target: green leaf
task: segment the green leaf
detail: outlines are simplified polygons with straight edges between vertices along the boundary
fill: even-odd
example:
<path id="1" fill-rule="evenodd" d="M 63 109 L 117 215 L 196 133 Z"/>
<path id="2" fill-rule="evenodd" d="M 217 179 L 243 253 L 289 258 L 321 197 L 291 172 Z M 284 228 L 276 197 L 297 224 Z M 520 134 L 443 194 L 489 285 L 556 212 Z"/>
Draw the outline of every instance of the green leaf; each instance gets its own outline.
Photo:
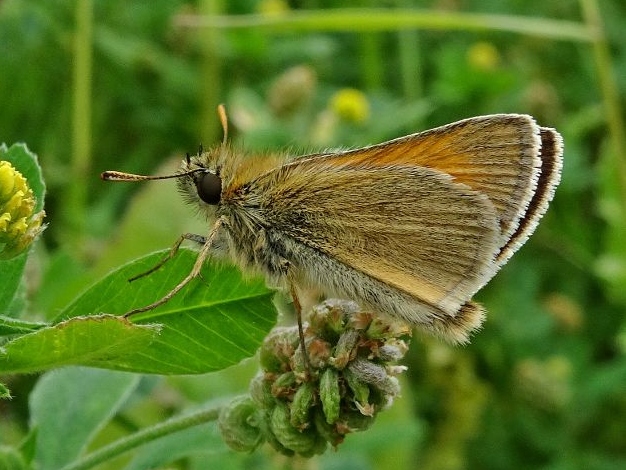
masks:
<path id="1" fill-rule="evenodd" d="M 105 367 L 138 372 L 164 374 L 199 374 L 223 369 L 253 355 L 268 332 L 275 324 L 277 313 L 272 300 L 274 294 L 261 279 L 244 279 L 239 270 L 232 266 L 208 262 L 202 269 L 201 276 L 191 282 L 168 302 L 150 311 L 132 316 L 131 321 L 141 324 L 157 323 L 162 326 L 160 335 L 142 350 L 121 360 L 110 360 Z M 60 314 L 64 318 L 101 312 L 123 314 L 135 308 L 145 306 L 160 299 L 174 288 L 191 270 L 197 254 L 190 250 L 183 249 L 164 266 L 155 272 L 129 283 L 127 279 L 142 273 L 155 266 L 168 251 L 157 252 L 134 261 L 113 272 L 95 284 Z"/>
<path id="2" fill-rule="evenodd" d="M 38 430 L 36 440 L 35 467 L 41 469 L 58 469 L 78 457 L 95 435 L 114 415 L 138 384 L 140 376 L 124 373 L 82 368 L 68 368 L 46 374 L 38 382 L 30 398 L 32 426 Z"/>
<path id="3" fill-rule="evenodd" d="M 11 399 L 12 397 L 10 393 L 10 390 L 4 384 L 0 383 L 0 399 Z"/>
<path id="4" fill-rule="evenodd" d="M 7 316 L 0 315 L 0 336 L 8 336 L 18 334 L 23 334 L 35 331 L 46 326 L 46 323 L 38 322 L 34 322 L 22 320 L 15 319 Z"/>
<path id="5" fill-rule="evenodd" d="M 0 373 L 29 373 L 67 365 L 87 365 L 96 367 L 111 368 L 124 364 L 128 357 L 140 352 L 150 344 L 158 332 L 158 325 L 135 325 L 122 317 L 101 315 L 97 316 L 74 318 L 19 337 L 5 344 L 0 351 Z"/>
<path id="6" fill-rule="evenodd" d="M 22 253 L 14 258 L 7 260 L 0 260 L 0 278 L 3 282 L 0 282 L 0 312 L 6 314 L 12 313 L 11 310 L 11 306 L 16 296 L 27 259 L 27 253 Z"/>

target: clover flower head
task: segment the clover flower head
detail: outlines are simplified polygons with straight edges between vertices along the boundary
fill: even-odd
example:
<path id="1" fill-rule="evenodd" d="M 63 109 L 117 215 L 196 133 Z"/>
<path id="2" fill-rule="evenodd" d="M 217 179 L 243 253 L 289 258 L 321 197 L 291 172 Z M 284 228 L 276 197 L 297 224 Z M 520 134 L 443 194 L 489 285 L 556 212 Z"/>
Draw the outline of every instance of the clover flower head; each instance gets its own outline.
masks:
<path id="1" fill-rule="evenodd" d="M 45 214 L 43 211 L 35 213 L 36 201 L 34 194 L 23 175 L 18 171 L 7 161 L 0 161 L 0 259 L 8 259 L 14 257 L 24 251 L 34 240 L 39 233 L 43 230 L 42 221 Z"/>
<path id="2" fill-rule="evenodd" d="M 397 375 L 406 369 L 393 363 L 403 357 L 408 348 L 407 343 L 411 330 L 406 326 L 361 310 L 355 302 L 332 299 L 314 307 L 305 326 L 306 360 L 300 347 L 297 327 L 276 327 L 266 338 L 260 352 L 261 371 L 251 382 L 248 396 L 238 397 L 222 411 L 219 421 L 220 430 L 225 441 L 231 448 L 241 451 L 252 451 L 265 441 L 284 455 L 298 455 L 308 457 L 323 453 L 329 445 L 335 447 L 343 441 L 347 434 L 367 429 L 374 421 L 378 413 L 390 406 L 400 391 Z"/>

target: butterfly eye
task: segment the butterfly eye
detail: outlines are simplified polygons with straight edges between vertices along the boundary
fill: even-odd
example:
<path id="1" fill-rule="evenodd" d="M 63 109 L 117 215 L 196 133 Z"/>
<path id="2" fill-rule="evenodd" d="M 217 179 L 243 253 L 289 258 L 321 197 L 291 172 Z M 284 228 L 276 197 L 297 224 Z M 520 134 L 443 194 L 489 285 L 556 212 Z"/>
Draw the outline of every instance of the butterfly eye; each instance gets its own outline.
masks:
<path id="1" fill-rule="evenodd" d="M 201 200 L 210 205 L 216 205 L 219 203 L 221 196 L 222 182 L 220 177 L 212 173 L 207 172 L 202 174 L 196 181 L 197 193 Z"/>

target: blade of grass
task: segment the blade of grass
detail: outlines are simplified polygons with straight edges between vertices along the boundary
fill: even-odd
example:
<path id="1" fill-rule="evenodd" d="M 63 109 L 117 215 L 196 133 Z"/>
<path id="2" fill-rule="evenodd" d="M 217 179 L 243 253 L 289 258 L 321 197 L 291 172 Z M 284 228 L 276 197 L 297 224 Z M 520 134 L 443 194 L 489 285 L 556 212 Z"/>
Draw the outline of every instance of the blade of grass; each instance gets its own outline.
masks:
<path id="1" fill-rule="evenodd" d="M 73 144 L 71 168 L 71 183 L 68 187 L 66 207 L 63 212 L 65 216 L 65 226 L 68 227 L 67 242 L 75 246 L 82 246 L 79 242 L 83 235 L 87 200 L 87 176 L 91 159 L 91 98 L 92 64 L 93 12 L 93 5 L 92 0 L 77 0 L 75 8 L 76 29 L 74 35 L 73 105 L 72 140 Z"/>
<path id="2" fill-rule="evenodd" d="M 201 82 L 203 85 L 200 90 L 201 111 L 200 127 L 197 132 L 202 138 L 202 142 L 214 142 L 219 141 L 221 137 L 218 132 L 216 107 L 220 103 L 221 89 L 221 71 L 220 60 L 218 52 L 218 46 L 220 32 L 213 28 L 208 28 L 202 32 L 200 39 L 200 45 L 202 54 L 201 71 Z M 213 17 L 223 11 L 223 2 L 220 0 L 202 0 L 200 3 L 200 11 L 209 17 Z"/>
<path id="3" fill-rule="evenodd" d="M 288 33 L 308 31 L 318 32 L 323 31 L 360 32 L 396 31 L 404 29 L 454 30 L 471 31 L 504 31 L 560 40 L 570 40 L 586 42 L 594 42 L 597 38 L 597 31 L 579 22 L 541 18 L 532 18 L 519 16 L 436 11 L 412 9 L 354 9 L 347 8 L 315 11 L 293 11 L 283 15 L 270 16 L 255 14 L 248 15 L 222 16 L 180 15 L 174 20 L 178 26 L 190 28 L 215 28 L 222 29 L 257 28 L 272 33 Z"/>
<path id="4" fill-rule="evenodd" d="M 626 216 L 626 141 L 625 124 L 621 107 L 618 85 L 614 75 L 610 50 L 604 32 L 599 6 L 596 0 L 580 0 L 581 6 L 585 20 L 590 30 L 596 31 L 597 38 L 593 43 L 593 51 L 600 89 L 603 96 L 607 123 L 612 141 L 615 170 L 618 174 L 618 179 L 622 214 Z"/>
<path id="5" fill-rule="evenodd" d="M 409 101 L 416 101 L 422 97 L 423 93 L 422 72 L 421 67 L 422 63 L 421 58 L 420 37 L 418 31 L 410 30 L 403 30 L 397 32 L 398 40 L 398 48 L 400 64 L 400 69 L 402 89 L 405 96 Z M 410 0 L 397 0 L 397 4 L 401 7 L 410 5 Z"/>

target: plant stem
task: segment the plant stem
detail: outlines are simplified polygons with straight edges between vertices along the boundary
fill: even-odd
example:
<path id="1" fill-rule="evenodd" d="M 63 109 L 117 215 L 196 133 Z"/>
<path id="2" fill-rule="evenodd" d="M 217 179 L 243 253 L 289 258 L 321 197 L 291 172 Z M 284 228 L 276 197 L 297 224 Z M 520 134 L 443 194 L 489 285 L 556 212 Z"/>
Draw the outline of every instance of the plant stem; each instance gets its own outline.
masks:
<path id="1" fill-rule="evenodd" d="M 581 5 L 584 17 L 588 27 L 596 32 L 597 39 L 593 43 L 593 49 L 599 84 L 603 98 L 607 124 L 611 137 L 613 152 L 613 167 L 617 173 L 617 177 L 622 215 L 626 215 L 626 142 L 625 125 L 622 112 L 618 86 L 614 76 L 609 46 L 605 36 L 599 7 L 596 0 L 581 0 Z"/>
<path id="2" fill-rule="evenodd" d="M 216 108 L 220 102 L 221 90 L 221 66 L 218 50 L 218 44 L 220 32 L 214 28 L 208 28 L 200 33 L 200 45 L 202 56 L 200 67 L 201 86 L 200 91 L 201 112 L 200 127 L 198 133 L 202 138 L 201 142 L 211 143 L 220 140 L 222 136 L 218 134 L 217 117 Z M 201 12 L 211 19 L 223 11 L 222 0 L 202 0 L 199 5 Z"/>
<path id="3" fill-rule="evenodd" d="M 366 91 L 370 92 L 380 90 L 383 86 L 385 80 L 382 56 L 384 54 L 382 50 L 384 46 L 381 41 L 380 34 L 365 34 L 357 36 L 361 73 L 362 85 Z M 371 3 L 373 0 L 365 0 L 365 4 Z"/>
<path id="4" fill-rule="evenodd" d="M 507 15 L 484 14 L 407 9 L 367 9 L 343 8 L 338 9 L 315 11 L 295 11 L 282 15 L 272 16 L 253 14 L 249 15 L 217 16 L 179 15 L 175 20 L 179 26 L 191 28 L 217 28 L 222 29 L 255 28 L 272 33 L 288 33 L 308 31 L 315 32 L 325 31 L 362 32 L 396 31 L 404 29 L 456 30 L 467 31 L 498 31 L 515 32 L 545 38 L 591 42 L 597 40 L 593 30 L 581 23 L 570 21 Z"/>
<path id="5" fill-rule="evenodd" d="M 93 19 L 93 5 L 92 0 L 77 0 L 75 10 L 75 17 L 76 23 L 74 37 L 73 78 L 73 88 L 72 153 L 70 181 L 64 213 L 66 214 L 66 225 L 69 229 L 68 243 L 77 246 L 83 246 L 79 242 L 83 235 L 86 211 L 88 173 L 91 159 L 91 99 L 92 65 Z"/>
<path id="6" fill-rule="evenodd" d="M 220 407 L 213 407 L 208 409 L 199 411 L 189 415 L 179 417 L 175 417 L 151 427 L 140 430 L 136 433 L 118 440 L 64 467 L 62 470 L 84 470 L 92 468 L 104 462 L 115 458 L 128 451 L 167 435 L 195 426 L 216 420 L 219 415 Z"/>
<path id="7" fill-rule="evenodd" d="M 404 96 L 410 103 L 422 98 L 423 93 L 422 78 L 420 40 L 419 32 L 414 30 L 403 30 L 397 32 L 400 66 L 400 81 Z M 397 5 L 406 7 L 410 5 L 410 0 L 396 0 Z"/>

